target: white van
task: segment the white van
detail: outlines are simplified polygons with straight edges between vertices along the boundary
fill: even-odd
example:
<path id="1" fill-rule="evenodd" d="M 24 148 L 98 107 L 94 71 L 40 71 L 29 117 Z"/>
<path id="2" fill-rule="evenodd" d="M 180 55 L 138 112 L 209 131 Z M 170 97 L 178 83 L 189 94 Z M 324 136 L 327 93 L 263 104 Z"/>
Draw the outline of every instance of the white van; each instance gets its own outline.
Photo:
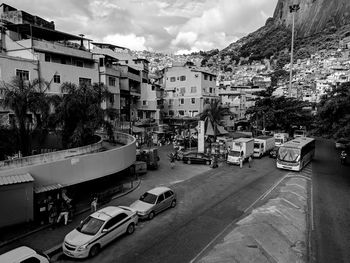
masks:
<path id="1" fill-rule="evenodd" d="M 25 246 L 21 246 L 21 247 L 16 248 L 1 255 L 0 256 L 0 263 L 24 263 L 28 262 L 45 263 L 49 263 L 50 261 L 48 256 L 37 252 L 34 250 L 30 248 Z"/>

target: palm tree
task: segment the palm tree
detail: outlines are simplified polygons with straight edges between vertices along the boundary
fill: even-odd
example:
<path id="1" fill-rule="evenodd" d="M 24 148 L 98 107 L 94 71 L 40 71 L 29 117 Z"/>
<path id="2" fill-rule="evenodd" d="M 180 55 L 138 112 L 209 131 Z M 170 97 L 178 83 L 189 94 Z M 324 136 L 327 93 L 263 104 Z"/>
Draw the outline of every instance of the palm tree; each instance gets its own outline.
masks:
<path id="1" fill-rule="evenodd" d="M 18 148 L 23 156 L 29 155 L 31 151 L 31 134 L 35 131 L 40 131 L 45 128 L 46 120 L 48 119 L 50 108 L 46 91 L 50 89 L 50 84 L 42 79 L 35 79 L 32 81 L 22 79 L 16 76 L 10 83 L 3 82 L 0 88 L 3 94 L 3 98 L 2 103 L 3 107 L 10 109 L 13 111 L 15 118 L 11 120 L 11 127 L 17 136 L 17 140 Z M 33 114 L 36 122 L 33 121 Z"/>
<path id="2" fill-rule="evenodd" d="M 101 103 L 106 100 L 111 98 L 111 94 L 108 90 L 102 83 L 90 85 L 84 84 L 78 86 L 72 83 L 66 82 L 61 86 L 61 90 L 64 95 L 56 99 L 55 106 L 55 114 L 52 122 L 53 126 L 58 127 L 62 130 L 62 139 L 64 147 L 77 147 L 91 143 L 95 133 L 95 131 L 102 127 L 105 128 L 110 139 L 114 141 L 113 130 L 111 123 L 106 119 L 108 118 L 112 119 L 116 116 L 115 111 L 111 110 L 105 110 L 101 108 Z"/>
<path id="3" fill-rule="evenodd" d="M 219 130 L 219 125 L 221 128 L 221 122 L 225 116 L 229 115 L 231 116 L 235 115 L 231 112 L 230 112 L 228 108 L 222 106 L 221 102 L 217 100 L 213 101 L 211 101 L 210 104 L 205 105 L 203 110 L 199 115 L 200 120 L 204 121 L 205 123 L 205 134 L 208 135 L 213 136 L 214 141 L 216 141 L 216 137 L 221 133 Z"/>

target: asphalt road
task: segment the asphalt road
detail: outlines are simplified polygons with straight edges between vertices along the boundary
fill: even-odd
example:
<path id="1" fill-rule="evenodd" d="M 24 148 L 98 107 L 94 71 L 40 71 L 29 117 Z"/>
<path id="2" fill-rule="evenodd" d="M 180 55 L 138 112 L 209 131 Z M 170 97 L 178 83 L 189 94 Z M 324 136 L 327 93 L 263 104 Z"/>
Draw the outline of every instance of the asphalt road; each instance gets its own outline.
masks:
<path id="1" fill-rule="evenodd" d="M 254 160 L 252 169 L 245 165 L 242 170 L 236 166 L 224 166 L 199 175 L 185 181 L 172 186 L 178 196 L 178 204 L 176 208 L 165 211 L 157 216 L 151 221 L 140 222 L 134 234 L 130 236 L 122 236 L 103 249 L 95 258 L 84 260 L 84 262 L 131 262 L 135 263 L 140 262 L 189 262 L 219 233 L 234 220 L 238 219 L 249 206 L 271 187 L 274 183 L 285 175 L 287 171 L 279 170 L 275 167 L 275 160 L 266 157 L 260 160 Z M 78 262 L 63 256 L 58 262 Z"/>
<path id="2" fill-rule="evenodd" d="M 315 159 L 313 162 L 313 194 L 314 216 L 313 246 L 314 258 L 314 262 L 323 263 L 327 263 L 350 262 L 350 164 L 349 157 L 347 166 L 340 164 L 339 153 L 335 148 L 333 142 L 324 141 L 317 141 Z"/>

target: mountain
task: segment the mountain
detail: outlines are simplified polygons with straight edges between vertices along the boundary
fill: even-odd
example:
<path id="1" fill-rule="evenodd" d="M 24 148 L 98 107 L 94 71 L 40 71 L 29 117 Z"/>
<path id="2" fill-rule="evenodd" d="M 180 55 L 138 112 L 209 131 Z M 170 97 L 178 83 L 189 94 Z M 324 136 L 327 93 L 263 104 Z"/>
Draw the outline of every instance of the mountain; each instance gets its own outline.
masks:
<path id="1" fill-rule="evenodd" d="M 325 49 L 338 48 L 340 39 L 350 36 L 350 0 L 300 0 L 300 9 L 295 15 L 295 30 L 296 34 L 295 45 L 295 51 L 303 50 L 302 54 L 305 55 L 311 54 L 320 49 Z M 219 55 L 228 55 L 232 56 L 232 60 L 237 60 L 241 57 L 249 57 L 250 60 L 259 60 L 273 57 L 278 58 L 290 50 L 292 15 L 289 10 L 289 6 L 299 1 L 293 0 L 279 0 L 275 9 L 273 17 L 268 19 L 263 27 L 233 43 L 221 51 Z"/>

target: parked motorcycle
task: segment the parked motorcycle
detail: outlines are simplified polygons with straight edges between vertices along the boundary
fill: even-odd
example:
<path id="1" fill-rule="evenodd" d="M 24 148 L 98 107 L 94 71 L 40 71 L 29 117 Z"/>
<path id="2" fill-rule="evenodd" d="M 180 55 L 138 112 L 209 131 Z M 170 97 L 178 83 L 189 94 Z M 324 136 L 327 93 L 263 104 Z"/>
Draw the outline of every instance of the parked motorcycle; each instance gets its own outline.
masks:
<path id="1" fill-rule="evenodd" d="M 340 156 L 341 165 L 342 164 L 346 164 L 347 154 L 344 152 L 342 152 Z"/>

